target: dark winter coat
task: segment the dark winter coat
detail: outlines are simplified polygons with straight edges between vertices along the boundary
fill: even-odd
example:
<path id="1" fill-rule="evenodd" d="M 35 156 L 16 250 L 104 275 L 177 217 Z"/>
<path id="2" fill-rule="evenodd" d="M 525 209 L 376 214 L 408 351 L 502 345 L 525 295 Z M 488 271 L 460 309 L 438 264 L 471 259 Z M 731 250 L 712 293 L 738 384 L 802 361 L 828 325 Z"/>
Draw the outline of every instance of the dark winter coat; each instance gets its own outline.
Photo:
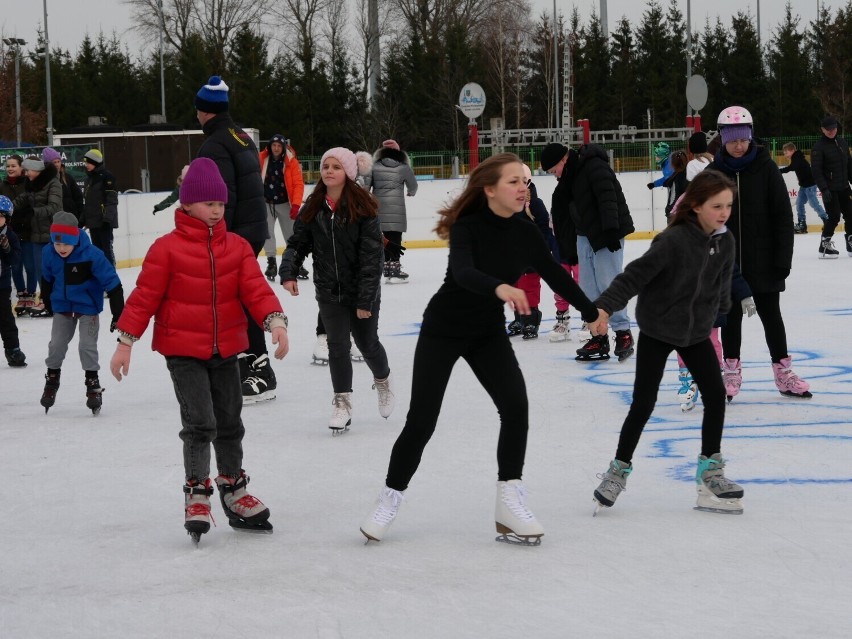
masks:
<path id="1" fill-rule="evenodd" d="M 383 267 L 383 239 L 379 224 L 378 217 L 362 217 L 349 224 L 345 217 L 334 213 L 325 201 L 322 208 L 310 222 L 305 222 L 301 213 L 295 221 L 293 235 L 287 241 L 287 247 L 283 255 L 279 273 L 282 282 L 294 280 L 307 256 L 313 253 L 313 277 L 316 299 L 321 302 L 335 303 L 354 308 L 372 311 L 374 303 L 380 298 L 380 284 Z"/>
<path id="2" fill-rule="evenodd" d="M 843 191 L 850 188 L 849 182 L 852 181 L 852 163 L 850 157 L 848 142 L 838 134 L 833 140 L 823 134 L 814 144 L 811 153 L 811 165 L 813 177 L 818 187 L 821 192 L 832 191 Z"/>
<path id="3" fill-rule="evenodd" d="M 460 216 L 450 229 L 448 266 L 443 284 L 429 302 L 423 316 L 421 334 L 464 339 L 503 336 L 506 340 L 504 303 L 494 292 L 501 284 L 513 285 L 528 268 L 535 270 L 550 287 L 579 311 L 587 322 L 595 321 L 598 314 L 595 307 L 565 270 L 552 257 L 541 234 L 530 221 L 515 216 L 504 218 L 486 208 Z"/>
<path id="4" fill-rule="evenodd" d="M 688 185 L 688 182 L 685 170 L 671 174 L 665 181 L 664 185 L 668 190 L 667 203 L 665 207 L 665 213 L 667 217 L 671 214 L 673 208 L 678 199 L 685 191 Z"/>
<path id="5" fill-rule="evenodd" d="M 780 169 L 780 173 L 784 174 L 794 170 L 799 186 L 803 188 L 814 186 L 815 182 L 812 172 L 811 166 L 806 159 L 804 155 L 800 150 L 795 150 L 791 156 L 789 165 Z"/>
<path id="6" fill-rule="evenodd" d="M 144 333 L 152 316 L 155 321 L 152 348 L 165 356 L 182 356 L 207 360 L 217 353 L 223 357 L 229 357 L 248 349 L 246 307 L 258 325 L 262 326 L 270 314 L 282 312 L 281 303 L 263 277 L 252 249 L 245 239 L 227 231 L 223 220 L 211 227 L 180 209 L 175 209 L 175 230 L 154 241 L 147 253 L 134 290 L 129 298 L 116 328 L 137 338 Z"/>
<path id="7" fill-rule="evenodd" d="M 250 136 L 236 125 L 227 111 L 216 115 L 204 124 L 203 131 L 206 137 L 198 151 L 197 156 L 211 158 L 217 165 L 228 190 L 228 199 L 225 210 L 225 218 L 227 229 L 246 239 L 254 248 L 259 249 L 268 237 L 267 212 L 261 175 L 258 150 Z"/>
<path id="8" fill-rule="evenodd" d="M 12 284 L 11 275 L 12 267 L 18 264 L 21 258 L 21 245 L 19 239 L 8 223 L 9 219 L 7 217 L 7 223 L 0 230 L 0 238 L 5 237 L 8 241 L 8 251 L 0 250 L 0 289 L 12 289 Z"/>
<path id="9" fill-rule="evenodd" d="M 560 260 L 569 265 L 578 265 L 577 234 L 571 211 L 574 207 L 569 181 L 559 179 L 552 195 L 551 214 L 553 229 Z M 572 158 L 576 164 L 576 152 Z M 569 159 L 572 157 L 569 150 Z"/>
<path id="10" fill-rule="evenodd" d="M 20 214 L 29 219 L 29 236 L 22 241 L 30 241 L 36 243 L 45 243 L 50 241 L 50 228 L 54 214 L 62 209 L 62 187 L 57 176 L 57 172 L 53 164 L 48 164 L 43 171 L 39 172 L 36 178 L 25 183 L 24 192 L 20 193 L 13 202 L 14 210 L 13 219 Z"/>
<path id="11" fill-rule="evenodd" d="M 668 227 L 655 237 L 646 253 L 625 266 L 624 271 L 616 277 L 596 301 L 595 305 L 610 314 L 625 307 L 630 299 L 637 295 L 636 318 L 641 331 L 651 337 L 675 346 L 686 347 L 707 339 L 719 313 L 728 313 L 731 306 L 731 287 L 735 248 L 732 234 L 725 229 L 708 236 L 700 227 L 694 215 L 688 221 Z"/>
<path id="12" fill-rule="evenodd" d="M 580 146 L 578 154 L 571 149 L 560 179 L 560 216 L 565 214 L 563 202 L 567 201 L 574 205 L 569 207 L 577 235 L 585 236 L 596 252 L 636 230 L 620 184 L 609 164 L 608 157 L 604 149 L 594 144 Z M 551 212 L 556 224 L 556 199 Z"/>
<path id="13" fill-rule="evenodd" d="M 722 147 L 708 169 L 721 171 L 733 180 L 737 187 L 731 216 L 726 224 L 736 240 L 736 259 L 744 277 L 754 293 L 779 292 L 785 290 L 785 281 L 791 270 L 794 242 L 792 209 L 786 185 L 779 169 L 764 147 L 753 144 L 743 161 L 737 164 Z"/>
<path id="14" fill-rule="evenodd" d="M 121 282 L 114 267 L 99 248 L 92 245 L 87 233 L 80 232 L 79 243 L 67 258 L 62 258 L 51 245 L 42 251 L 42 273 L 41 288 L 42 296 L 50 298 L 50 309 L 55 313 L 71 313 L 81 315 L 99 315 L 104 309 L 104 292 L 111 292 L 121 287 Z M 111 297 L 111 307 L 114 317 L 120 315 L 121 309 L 116 307 Z M 121 293 L 121 305 L 123 307 L 123 293 Z"/>
<path id="15" fill-rule="evenodd" d="M 16 210 L 9 223 L 21 242 L 30 240 L 31 232 L 30 226 L 31 214 L 26 211 L 21 211 L 19 215 Z M 7 176 L 0 184 L 0 195 L 4 195 L 14 202 L 18 195 L 23 192 L 27 181 L 26 177 L 22 176 L 13 182 Z"/>
<path id="16" fill-rule="evenodd" d="M 59 177 L 63 192 L 63 211 L 69 212 L 79 219 L 83 210 L 83 193 L 76 181 L 66 172 L 63 170 L 59 172 Z"/>
<path id="17" fill-rule="evenodd" d="M 382 147 L 374 153 L 373 162 L 371 190 L 379 202 L 379 215 L 382 231 L 401 232 L 407 232 L 407 222 L 405 201 L 406 191 L 409 196 L 413 196 L 417 191 L 418 183 L 405 153 L 389 147 Z"/>
<path id="18" fill-rule="evenodd" d="M 118 194 L 116 188 L 114 176 L 101 165 L 88 172 L 83 191 L 84 200 L 82 214 L 79 219 L 80 227 L 97 229 L 106 226 L 113 228 L 118 228 Z"/>

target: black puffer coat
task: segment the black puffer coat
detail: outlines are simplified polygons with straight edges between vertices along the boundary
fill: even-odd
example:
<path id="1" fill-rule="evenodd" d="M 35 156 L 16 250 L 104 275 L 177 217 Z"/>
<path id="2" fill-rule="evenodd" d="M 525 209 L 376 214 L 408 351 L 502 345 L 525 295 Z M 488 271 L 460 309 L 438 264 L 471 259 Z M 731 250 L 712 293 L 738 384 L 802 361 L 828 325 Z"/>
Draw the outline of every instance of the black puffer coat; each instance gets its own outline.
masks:
<path id="1" fill-rule="evenodd" d="M 301 214 L 295 221 L 293 234 L 287 241 L 287 247 L 283 255 L 279 273 L 282 282 L 295 279 L 303 262 L 309 254 L 313 253 L 313 276 L 316 300 L 372 311 L 374 303 L 380 298 L 380 284 L 383 267 L 383 240 L 378 217 L 360 218 L 350 224 L 345 221 L 346 217 L 334 213 L 325 202 L 318 214 L 307 224 Z"/>
<path id="2" fill-rule="evenodd" d="M 84 186 L 82 211 L 79 220 L 80 226 L 97 229 L 109 225 L 112 229 L 118 228 L 118 196 L 114 175 L 102 166 L 98 166 L 88 173 Z"/>
<path id="3" fill-rule="evenodd" d="M 754 293 L 779 292 L 785 290 L 785 281 L 791 270 L 794 241 L 792 208 L 786 185 L 779 169 L 764 147 L 758 146 L 753 160 L 737 171 L 731 169 L 724 160 L 728 153 L 722 148 L 707 170 L 717 170 L 727 175 L 736 183 L 738 191 L 727 226 L 736 239 L 736 260 L 746 281 Z"/>
<path id="4" fill-rule="evenodd" d="M 852 179 L 852 162 L 850 162 L 849 147 L 847 141 L 838 135 L 833 140 L 824 135 L 815 142 L 811 152 L 811 168 L 813 177 L 821 192 L 830 191 L 841 191 L 849 189 L 849 183 Z"/>
<path id="5" fill-rule="evenodd" d="M 635 228 L 619 181 L 610 166 L 608 157 L 604 149 L 596 145 L 591 144 L 582 146 L 576 154 L 571 149 L 560 182 L 565 182 L 563 196 L 568 196 L 573 205 L 570 209 L 577 235 L 585 236 L 596 252 L 606 247 L 608 243 L 614 239 L 620 239 L 633 232 Z"/>
<path id="6" fill-rule="evenodd" d="M 53 164 L 49 164 L 38 175 L 34 180 L 26 180 L 24 191 L 17 196 L 13 202 L 14 210 L 13 220 L 19 214 L 29 219 L 29 235 L 24 241 L 30 241 L 36 243 L 45 243 L 50 242 L 50 228 L 54 214 L 62 209 L 62 187 L 57 176 L 57 172 Z"/>
<path id="7" fill-rule="evenodd" d="M 202 126 L 206 137 L 196 156 L 212 159 L 217 165 L 228 190 L 228 199 L 225 210 L 225 219 L 227 229 L 241 236 L 249 242 L 257 251 L 268 237 L 267 214 L 260 168 L 258 151 L 251 137 L 236 125 L 228 112 L 216 114 Z"/>

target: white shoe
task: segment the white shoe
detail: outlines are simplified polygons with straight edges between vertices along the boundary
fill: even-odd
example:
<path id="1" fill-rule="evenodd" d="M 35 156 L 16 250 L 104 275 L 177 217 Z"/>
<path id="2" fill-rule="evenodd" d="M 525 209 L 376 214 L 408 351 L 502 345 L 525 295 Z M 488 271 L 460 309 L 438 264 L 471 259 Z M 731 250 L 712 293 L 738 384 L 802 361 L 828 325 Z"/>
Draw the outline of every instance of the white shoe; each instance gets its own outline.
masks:
<path id="1" fill-rule="evenodd" d="M 387 531 L 397 515 L 399 507 L 404 499 L 403 493 L 384 486 L 380 492 L 378 500 L 375 508 L 361 525 L 360 530 L 368 540 L 381 541 L 384 535 Z"/>
<path id="2" fill-rule="evenodd" d="M 332 403 L 334 407 L 328 426 L 331 429 L 338 432 L 348 430 L 351 423 L 351 415 L 352 409 L 351 398 L 352 392 L 335 393 Z M 337 432 L 332 434 L 338 434 Z"/>
<path id="3" fill-rule="evenodd" d="M 392 386 L 392 376 L 389 372 L 387 379 L 375 379 L 372 388 L 377 391 L 379 413 L 383 418 L 387 419 L 393 412 L 395 405 L 395 395 Z"/>
<path id="4" fill-rule="evenodd" d="M 568 341 L 570 334 L 569 317 L 567 311 L 563 312 L 556 311 L 556 323 L 549 336 L 549 342 L 554 343 Z"/>
<path id="5" fill-rule="evenodd" d="M 525 504 L 526 490 L 521 481 L 522 480 L 497 481 L 497 489 L 495 515 L 496 531 L 502 535 L 498 540 L 531 545 L 537 545 L 544 533 L 543 528 Z"/>
<path id="6" fill-rule="evenodd" d="M 314 347 L 312 364 L 324 366 L 328 365 L 329 353 L 327 338 L 327 334 L 317 335 L 317 340 Z"/>

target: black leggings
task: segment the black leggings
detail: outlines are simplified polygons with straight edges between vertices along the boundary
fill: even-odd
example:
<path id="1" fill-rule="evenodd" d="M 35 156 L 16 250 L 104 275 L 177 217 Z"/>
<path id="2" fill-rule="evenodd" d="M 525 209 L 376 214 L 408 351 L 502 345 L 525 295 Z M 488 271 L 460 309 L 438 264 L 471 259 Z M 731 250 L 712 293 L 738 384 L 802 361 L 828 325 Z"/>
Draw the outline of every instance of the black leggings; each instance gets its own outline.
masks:
<path id="1" fill-rule="evenodd" d="M 681 355 L 699 389 L 704 407 L 702 430 L 701 454 L 708 457 L 720 451 L 725 411 L 725 391 L 716 354 L 709 338 L 689 347 L 677 347 L 648 336 L 640 331 L 637 346 L 635 378 L 632 403 L 621 430 L 616 457 L 620 461 L 631 462 L 643 430 L 653 411 L 669 354 L 674 349 Z"/>
<path id="2" fill-rule="evenodd" d="M 429 336 L 420 334 L 414 355 L 411 400 L 405 426 L 393 448 L 386 481 L 388 487 L 401 491 L 405 490 L 418 467 L 424 450 L 434 431 L 447 385 L 454 365 L 460 357 L 466 361 L 497 407 L 500 420 L 500 429 L 497 449 L 498 479 L 504 481 L 521 478 L 525 456 L 528 427 L 528 403 L 524 379 L 507 335 L 478 338 L 449 338 Z M 462 423 L 465 416 L 459 416 Z"/>
<path id="3" fill-rule="evenodd" d="M 389 240 L 387 241 L 400 245 L 402 244 L 402 231 L 383 231 L 383 235 Z M 385 252 L 385 261 L 387 262 L 391 260 L 386 250 Z"/>
<path id="4" fill-rule="evenodd" d="M 831 190 L 831 197 L 829 202 L 824 202 L 827 218 L 824 222 L 822 234 L 823 237 L 830 237 L 833 235 L 842 215 L 844 221 L 846 234 L 852 234 L 852 194 L 852 190 L 848 189 L 838 191 Z"/>
<path id="5" fill-rule="evenodd" d="M 780 292 L 771 293 L 754 293 L 753 297 L 758 316 L 764 328 L 765 337 L 772 362 L 777 363 L 788 356 L 786 333 L 784 324 L 780 309 Z M 740 359 L 741 352 L 743 315 L 740 306 L 735 304 L 727 316 L 727 324 L 721 328 L 721 336 L 724 355 L 725 359 Z"/>

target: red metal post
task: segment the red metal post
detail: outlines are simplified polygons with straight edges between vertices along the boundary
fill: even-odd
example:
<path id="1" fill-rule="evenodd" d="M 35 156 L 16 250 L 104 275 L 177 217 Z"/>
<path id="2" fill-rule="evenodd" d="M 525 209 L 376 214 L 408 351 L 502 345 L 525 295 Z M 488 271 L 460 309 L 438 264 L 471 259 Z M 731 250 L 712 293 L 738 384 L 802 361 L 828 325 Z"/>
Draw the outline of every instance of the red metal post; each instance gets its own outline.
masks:
<path id="1" fill-rule="evenodd" d="M 472 170 L 478 166 L 479 162 L 478 131 L 477 125 L 474 119 L 469 122 L 469 169 Z"/>

